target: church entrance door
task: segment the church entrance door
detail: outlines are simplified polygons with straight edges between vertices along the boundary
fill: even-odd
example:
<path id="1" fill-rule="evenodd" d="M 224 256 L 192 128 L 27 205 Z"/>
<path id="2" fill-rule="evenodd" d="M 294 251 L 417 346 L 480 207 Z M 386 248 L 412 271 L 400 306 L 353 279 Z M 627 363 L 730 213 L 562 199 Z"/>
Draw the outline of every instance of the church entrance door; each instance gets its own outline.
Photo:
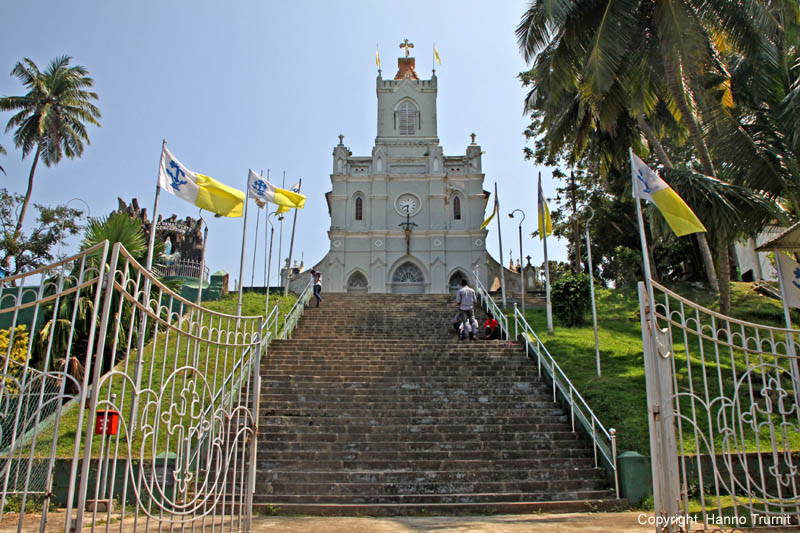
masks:
<path id="1" fill-rule="evenodd" d="M 396 269 L 392 278 L 392 292 L 406 294 L 421 294 L 425 292 L 425 282 L 423 273 L 416 265 L 410 262 L 405 262 Z"/>

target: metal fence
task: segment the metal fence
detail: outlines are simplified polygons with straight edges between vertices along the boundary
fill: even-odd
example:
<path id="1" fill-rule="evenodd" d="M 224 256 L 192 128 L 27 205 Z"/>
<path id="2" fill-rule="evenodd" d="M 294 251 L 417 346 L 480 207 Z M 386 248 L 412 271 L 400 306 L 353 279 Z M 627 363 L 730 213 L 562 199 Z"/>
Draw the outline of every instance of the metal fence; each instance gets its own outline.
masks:
<path id="1" fill-rule="evenodd" d="M 265 338 L 262 332 L 263 317 L 236 317 L 203 309 L 170 291 L 131 257 L 119 243 L 110 249 L 107 242 L 43 269 L 4 279 L 0 291 L 0 348 L 3 358 L 0 379 L 0 520 L 15 519 L 20 529 L 45 529 L 51 505 L 63 508 L 56 517 L 64 522 L 64 532 L 86 528 L 116 530 L 185 527 L 214 530 L 249 531 L 255 475 L 256 426 L 258 418 L 258 368 Z"/>
<path id="2" fill-rule="evenodd" d="M 648 401 L 655 508 L 655 516 L 661 520 L 658 530 L 671 531 L 713 528 L 729 529 L 796 526 L 800 518 L 800 385 L 795 341 L 800 331 L 760 325 L 730 318 L 698 305 L 652 281 L 652 293 L 643 283 L 639 283 L 639 293 Z"/>
<path id="3" fill-rule="evenodd" d="M 208 267 L 203 265 L 200 261 L 188 260 L 182 260 L 175 263 L 167 265 L 157 264 L 153 264 L 153 272 L 160 277 L 182 277 L 200 279 L 201 267 L 203 270 L 203 280 L 208 282 L 209 276 L 209 271 Z"/>

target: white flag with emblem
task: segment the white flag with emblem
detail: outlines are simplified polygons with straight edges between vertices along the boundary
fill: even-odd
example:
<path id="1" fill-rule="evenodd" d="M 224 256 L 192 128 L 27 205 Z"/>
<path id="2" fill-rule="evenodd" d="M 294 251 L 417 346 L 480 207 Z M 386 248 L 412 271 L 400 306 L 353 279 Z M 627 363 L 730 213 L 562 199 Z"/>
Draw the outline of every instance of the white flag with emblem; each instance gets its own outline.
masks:
<path id="1" fill-rule="evenodd" d="M 782 296 L 788 307 L 800 308 L 800 264 L 794 261 L 788 256 L 780 251 L 776 251 L 775 256 L 780 265 L 780 271 L 782 276 L 781 285 L 783 292 Z"/>
<path id="2" fill-rule="evenodd" d="M 304 206 L 306 197 L 290 190 L 279 189 L 252 170 L 249 171 L 248 184 L 248 197 L 270 202 L 288 208 L 303 208 Z"/>
<path id="3" fill-rule="evenodd" d="M 196 203 L 199 190 L 195 173 L 189 170 L 170 153 L 165 145 L 163 149 L 159 173 L 159 181 L 160 187 L 192 204 Z"/>

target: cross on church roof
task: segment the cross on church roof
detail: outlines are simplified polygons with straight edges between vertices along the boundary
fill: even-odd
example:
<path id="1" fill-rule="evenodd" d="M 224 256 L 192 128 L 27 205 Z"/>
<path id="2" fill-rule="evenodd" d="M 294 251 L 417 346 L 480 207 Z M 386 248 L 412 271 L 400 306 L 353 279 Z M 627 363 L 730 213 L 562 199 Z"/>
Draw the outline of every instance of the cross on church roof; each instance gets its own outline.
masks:
<path id="1" fill-rule="evenodd" d="M 405 57 L 409 57 L 409 49 L 414 47 L 414 44 L 409 42 L 407 38 L 403 40 L 405 41 L 398 46 L 401 48 L 405 48 Z"/>

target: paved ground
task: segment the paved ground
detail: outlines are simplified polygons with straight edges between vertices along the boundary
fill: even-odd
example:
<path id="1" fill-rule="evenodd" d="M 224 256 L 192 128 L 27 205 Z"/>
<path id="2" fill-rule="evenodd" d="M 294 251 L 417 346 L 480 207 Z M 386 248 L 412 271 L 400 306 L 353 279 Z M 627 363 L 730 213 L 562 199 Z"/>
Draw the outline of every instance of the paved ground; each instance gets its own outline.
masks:
<path id="1" fill-rule="evenodd" d="M 580 532 L 591 533 L 626 532 L 654 532 L 654 527 L 640 525 L 637 521 L 640 512 L 626 512 L 624 513 L 597 513 L 541 514 L 487 516 L 443 517 L 342 518 L 294 517 L 258 517 L 254 522 L 254 531 L 260 532 L 323 533 L 391 533 L 424 532 L 543 533 Z"/>
<path id="2" fill-rule="evenodd" d="M 359 533 L 454 532 L 511 533 L 540 533 L 583 532 L 587 533 L 630 532 L 653 532 L 655 527 L 642 525 L 638 521 L 645 521 L 648 514 L 640 518 L 641 512 L 615 513 L 526 514 L 522 515 L 431 517 L 394 517 L 372 518 L 328 517 L 270 517 L 260 516 L 254 517 L 253 532 L 302 533 Z M 0 525 L 0 533 L 17 532 L 18 514 L 7 513 Z M 55 512 L 48 516 L 47 533 L 63 531 L 63 513 Z M 23 531 L 38 530 L 40 516 L 28 515 L 23 524 Z M 132 521 L 126 520 L 124 531 L 133 531 Z M 118 521 L 109 529 L 119 531 Z M 105 526 L 98 525 L 99 530 L 105 531 Z"/>

